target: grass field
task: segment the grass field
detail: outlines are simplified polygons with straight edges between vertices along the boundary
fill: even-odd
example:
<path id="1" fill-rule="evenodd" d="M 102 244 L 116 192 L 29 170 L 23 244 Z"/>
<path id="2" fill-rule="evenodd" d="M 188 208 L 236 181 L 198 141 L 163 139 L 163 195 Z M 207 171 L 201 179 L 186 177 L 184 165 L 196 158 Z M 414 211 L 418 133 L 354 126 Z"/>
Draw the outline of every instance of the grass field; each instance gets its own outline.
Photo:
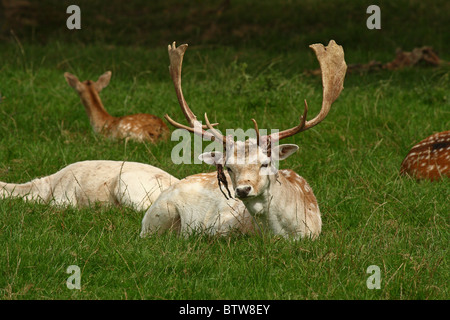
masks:
<path id="1" fill-rule="evenodd" d="M 449 65 L 438 68 L 420 67 L 393 71 L 347 74 L 344 90 L 325 120 L 315 128 L 285 141 L 301 146 L 297 153 L 281 163 L 281 168 L 291 168 L 305 178 L 313 188 L 322 212 L 323 232 L 317 241 L 304 240 L 296 242 L 277 237 L 238 235 L 224 238 L 196 235 L 188 239 L 169 234 L 145 239 L 138 237 L 143 213 L 122 207 L 63 208 L 27 203 L 19 199 L 0 199 L 0 299 L 450 299 L 448 281 L 450 274 L 448 260 L 450 196 L 450 179 L 435 183 L 420 182 L 398 175 L 399 166 L 411 146 L 431 134 L 450 128 L 450 70 Z M 182 119 L 168 71 L 167 43 L 192 40 L 187 36 L 163 39 L 164 33 L 155 35 L 157 45 L 119 43 L 126 41 L 126 33 L 114 44 L 106 44 L 107 32 L 100 33 L 100 41 L 84 42 L 83 34 L 72 43 L 60 32 L 40 43 L 35 31 L 0 44 L 0 94 L 5 97 L 0 103 L 0 181 L 19 183 L 53 173 L 74 161 L 102 159 L 136 161 L 155 165 L 179 178 L 213 169 L 207 165 L 175 165 L 170 158 L 171 150 L 179 142 L 171 141 L 155 145 L 109 141 L 94 134 L 77 95 L 64 80 L 64 71 L 74 72 L 81 80 L 95 79 L 108 69 L 113 72 L 111 84 L 100 93 L 106 108 L 113 116 L 144 112 L 162 116 L 167 112 L 178 120 Z M 327 24 L 322 20 L 311 30 L 300 24 L 307 35 L 292 39 L 291 34 L 281 36 L 273 46 L 251 37 L 239 42 L 237 33 L 214 44 L 214 38 L 191 43 L 183 64 L 183 89 L 189 105 L 198 116 L 207 111 L 211 120 L 220 122 L 220 128 L 252 128 L 251 118 L 257 119 L 260 128 L 282 129 L 294 126 L 302 110 L 303 99 L 308 99 L 311 117 L 320 110 L 322 91 L 320 78 L 305 74 L 305 70 L 319 68 L 314 55 L 307 45 L 313 42 L 328 42 L 340 11 Z M 344 46 L 347 64 L 377 59 L 384 62 L 393 59 L 396 45 L 410 51 L 414 46 L 431 45 L 439 50 L 442 60 L 450 60 L 445 34 L 430 31 L 429 21 L 445 21 L 434 6 L 414 22 L 416 33 L 400 24 L 408 19 L 399 5 L 396 17 L 390 4 L 382 36 L 366 29 L 364 8 L 359 29 L 348 19 L 345 27 L 350 33 L 337 32 L 335 40 Z M 66 284 L 70 264 L 81 268 L 81 290 L 69 290 Z M 372 265 L 380 266 L 381 289 L 368 290 L 366 269 Z M 260 5 L 261 17 L 251 23 L 264 26 L 271 21 L 269 4 Z M 226 15 L 245 16 L 245 8 L 235 4 Z M 345 8 L 354 15 L 362 5 L 350 2 Z M 411 1 L 414 12 L 424 9 L 418 2 Z M 272 13 L 281 22 L 283 13 L 276 10 Z M 277 38 L 275 30 L 267 39 Z M 314 5 L 306 1 L 311 12 Z"/>

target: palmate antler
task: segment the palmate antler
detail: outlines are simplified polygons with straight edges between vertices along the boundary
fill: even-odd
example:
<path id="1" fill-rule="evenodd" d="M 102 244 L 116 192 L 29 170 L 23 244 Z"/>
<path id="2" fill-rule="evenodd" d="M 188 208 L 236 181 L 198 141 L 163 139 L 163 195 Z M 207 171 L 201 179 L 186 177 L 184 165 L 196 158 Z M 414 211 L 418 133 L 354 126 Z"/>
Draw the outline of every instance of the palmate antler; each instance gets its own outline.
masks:
<path id="1" fill-rule="evenodd" d="M 306 100 L 304 101 L 305 105 L 303 115 L 300 119 L 300 124 L 295 127 L 273 134 L 259 138 L 262 140 L 266 139 L 270 141 L 275 139 L 280 140 L 294 135 L 300 132 L 310 129 L 325 119 L 329 112 L 332 104 L 339 96 L 343 88 L 343 84 L 347 68 L 344 58 L 344 52 L 342 46 L 336 44 L 335 40 L 331 40 L 326 48 L 321 44 L 314 44 L 309 46 L 315 53 L 319 62 L 322 74 L 323 96 L 322 107 L 318 115 L 314 118 L 312 120 L 306 121 L 308 106 Z"/>
<path id="2" fill-rule="evenodd" d="M 194 114 L 189 107 L 184 98 L 181 85 L 181 75 L 182 65 L 184 54 L 188 46 L 187 44 L 180 45 L 177 49 L 175 41 L 173 44 L 168 46 L 168 50 L 170 61 L 169 71 L 174 85 L 179 104 L 185 117 L 188 122 L 189 126 L 186 126 L 175 121 L 167 114 L 164 116 L 168 122 L 175 127 L 187 130 L 191 132 L 210 139 L 214 140 L 214 136 L 211 134 L 205 131 L 207 127 L 199 122 Z M 213 126 L 218 124 L 216 123 L 211 125 Z"/>
<path id="3" fill-rule="evenodd" d="M 344 58 L 344 52 L 342 46 L 336 44 L 332 39 L 326 47 L 321 44 L 316 44 L 310 45 L 316 55 L 319 62 L 322 74 L 323 96 L 322 107 L 318 115 L 310 121 L 306 120 L 308 108 L 306 100 L 303 114 L 300 119 L 300 123 L 295 127 L 273 134 L 260 137 L 256 120 L 252 119 L 254 123 L 258 142 L 266 140 L 267 150 L 270 155 L 270 146 L 272 141 L 279 140 L 292 136 L 300 132 L 310 129 L 325 119 L 329 112 L 332 104 L 339 96 L 343 88 L 343 84 L 347 68 Z M 181 45 L 176 49 L 175 42 L 169 46 L 170 68 L 170 72 L 181 108 L 189 124 L 189 127 L 173 121 L 166 113 L 165 117 L 173 126 L 184 129 L 207 138 L 220 141 L 225 145 L 229 138 L 223 135 L 212 127 L 218 124 L 211 124 L 205 112 L 205 120 L 206 126 L 202 126 L 190 109 L 184 99 L 181 87 L 181 68 L 183 57 L 188 45 L 187 44 Z M 205 131 L 206 128 L 210 129 L 209 132 Z"/>

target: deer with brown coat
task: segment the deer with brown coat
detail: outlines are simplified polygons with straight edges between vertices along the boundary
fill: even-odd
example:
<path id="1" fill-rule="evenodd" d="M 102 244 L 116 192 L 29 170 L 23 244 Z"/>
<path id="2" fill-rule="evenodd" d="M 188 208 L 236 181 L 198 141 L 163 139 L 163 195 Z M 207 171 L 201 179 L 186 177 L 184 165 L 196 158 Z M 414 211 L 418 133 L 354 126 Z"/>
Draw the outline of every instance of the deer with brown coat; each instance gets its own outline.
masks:
<path id="1" fill-rule="evenodd" d="M 109 138 L 116 139 L 129 139 L 141 142 L 146 141 L 154 143 L 160 140 L 166 140 L 170 132 L 166 124 L 157 116 L 143 113 L 118 117 L 114 117 L 107 112 L 100 98 L 99 93 L 109 84 L 111 77 L 111 72 L 107 71 L 95 81 L 88 80 L 80 82 L 76 76 L 67 72 L 63 74 L 68 84 L 78 93 L 87 113 L 94 132 L 102 134 Z"/>
<path id="2" fill-rule="evenodd" d="M 401 164 L 400 174 L 412 176 L 417 179 L 428 179 L 432 181 L 438 180 L 444 177 L 450 177 L 450 131 L 444 131 L 431 135 L 413 146 Z"/>

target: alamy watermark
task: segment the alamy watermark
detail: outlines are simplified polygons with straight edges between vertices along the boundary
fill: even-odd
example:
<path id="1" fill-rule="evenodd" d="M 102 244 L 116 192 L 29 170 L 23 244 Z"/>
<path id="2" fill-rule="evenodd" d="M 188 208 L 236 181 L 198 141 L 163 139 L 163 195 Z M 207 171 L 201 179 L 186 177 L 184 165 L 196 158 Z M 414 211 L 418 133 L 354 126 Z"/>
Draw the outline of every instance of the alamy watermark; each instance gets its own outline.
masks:
<path id="1" fill-rule="evenodd" d="M 205 130 L 207 134 L 202 136 L 199 132 L 202 132 L 201 122 L 194 123 L 194 131 L 199 134 L 193 134 L 189 131 L 185 129 L 177 129 L 172 131 L 171 137 L 171 141 L 180 141 L 172 148 L 171 155 L 171 159 L 174 164 L 200 164 L 204 161 L 209 164 L 224 163 L 224 156 L 228 153 L 226 160 L 227 164 L 255 164 L 264 159 L 264 156 L 260 157 L 257 150 L 258 145 L 263 150 L 267 150 L 267 139 L 259 139 L 259 144 L 257 144 L 257 133 L 261 138 L 269 134 L 271 138 L 270 147 L 272 150 L 278 146 L 278 129 L 271 129 L 269 133 L 267 129 L 260 129 L 258 133 L 253 129 L 249 129 L 245 131 L 242 129 L 226 129 L 226 142 L 225 146 L 221 141 L 212 141 L 208 137 L 208 133 L 212 133 L 211 129 Z M 277 153 L 272 153 L 270 159 L 271 167 L 278 169 L 278 165 L 279 161 Z M 240 148 L 235 146 L 240 142 L 241 144 L 250 139 L 254 140 L 248 144 L 248 148 Z M 203 155 L 208 153 L 213 156 L 209 157 L 203 157 Z M 269 174 L 269 170 L 260 172 L 264 174 Z M 214 130 L 221 134 L 220 130 L 216 129 Z M 205 147 L 204 142 L 210 142 Z"/>
<path id="2" fill-rule="evenodd" d="M 372 290 L 373 289 L 381 289 L 381 271 L 379 266 L 375 265 L 371 265 L 367 268 L 366 273 L 371 274 L 367 279 L 366 282 L 367 288 Z"/>
<path id="3" fill-rule="evenodd" d="M 379 6 L 375 5 L 371 5 L 367 8 L 366 12 L 367 14 L 371 14 L 368 18 L 366 22 L 366 24 L 367 28 L 371 30 L 376 29 L 381 29 L 381 10 Z"/>
<path id="4" fill-rule="evenodd" d="M 81 272 L 80 268 L 76 265 L 69 265 L 71 266 L 67 267 L 66 272 L 67 274 L 71 274 L 67 279 L 66 284 L 67 288 L 71 290 L 75 289 L 80 290 L 81 288 Z"/>
<path id="5" fill-rule="evenodd" d="M 67 7 L 66 12 L 67 14 L 71 14 L 66 21 L 66 25 L 69 30 L 77 29 L 81 29 L 81 10 L 79 6 L 75 5 L 71 5 Z"/>

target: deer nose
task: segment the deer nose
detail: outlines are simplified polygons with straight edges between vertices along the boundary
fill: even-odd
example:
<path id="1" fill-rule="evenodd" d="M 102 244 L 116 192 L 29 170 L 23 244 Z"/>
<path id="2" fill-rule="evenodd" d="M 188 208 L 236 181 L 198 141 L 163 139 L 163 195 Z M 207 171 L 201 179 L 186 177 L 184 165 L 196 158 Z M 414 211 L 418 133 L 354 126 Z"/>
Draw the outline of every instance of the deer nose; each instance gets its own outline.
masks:
<path id="1" fill-rule="evenodd" d="M 244 198 L 248 196 L 251 190 L 251 186 L 240 186 L 235 189 L 235 193 L 238 198 Z"/>

